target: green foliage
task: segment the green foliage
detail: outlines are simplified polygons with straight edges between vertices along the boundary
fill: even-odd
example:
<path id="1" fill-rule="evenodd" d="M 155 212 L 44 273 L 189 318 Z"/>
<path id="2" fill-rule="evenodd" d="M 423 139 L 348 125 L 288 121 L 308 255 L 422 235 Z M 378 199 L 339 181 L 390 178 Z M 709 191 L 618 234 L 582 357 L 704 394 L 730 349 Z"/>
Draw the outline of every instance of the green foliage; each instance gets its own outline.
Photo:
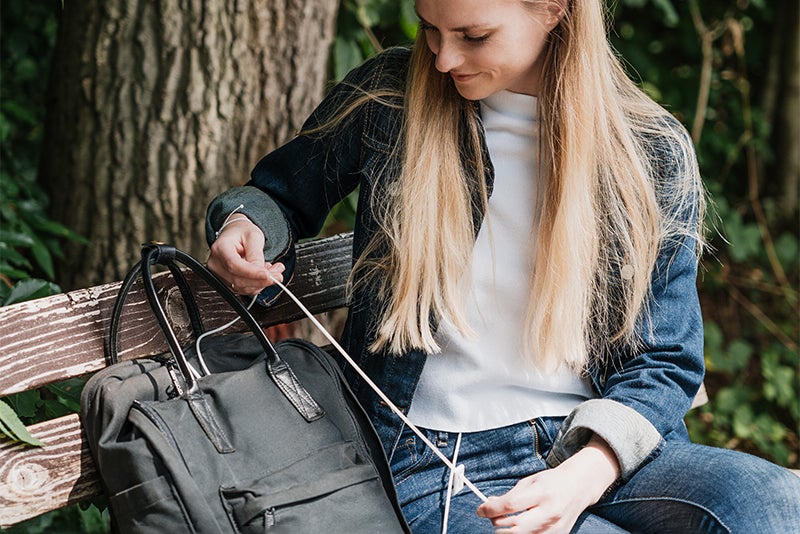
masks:
<path id="1" fill-rule="evenodd" d="M 107 509 L 101 510 L 93 505 L 82 506 L 73 505 L 53 512 L 42 515 L 21 523 L 3 532 L 10 534 L 47 534 L 51 533 L 68 534 L 102 534 L 110 531 L 110 517 Z"/>
<path id="2" fill-rule="evenodd" d="M 54 277 L 54 261 L 61 257 L 60 239 L 82 240 L 79 236 L 46 216 L 47 198 L 35 180 L 42 134 L 45 92 L 50 57 L 56 33 L 55 6 L 40 2 L 4 2 L 2 6 L 2 31 L 0 35 L 0 77 L 3 85 L 0 94 L 0 215 L 0 306 L 59 292 L 59 288 L 50 282 Z"/>
<path id="3" fill-rule="evenodd" d="M 414 8 L 414 0 L 342 0 L 337 21 L 337 34 L 333 47 L 331 59 L 334 80 L 340 81 L 347 72 L 367 58 L 388 47 L 410 43 L 416 35 L 417 27 L 417 20 Z"/>
<path id="4" fill-rule="evenodd" d="M 35 446 L 44 446 L 42 442 L 30 434 L 25 426 L 9 405 L 0 398 L 0 432 L 15 441 L 24 443 Z"/>

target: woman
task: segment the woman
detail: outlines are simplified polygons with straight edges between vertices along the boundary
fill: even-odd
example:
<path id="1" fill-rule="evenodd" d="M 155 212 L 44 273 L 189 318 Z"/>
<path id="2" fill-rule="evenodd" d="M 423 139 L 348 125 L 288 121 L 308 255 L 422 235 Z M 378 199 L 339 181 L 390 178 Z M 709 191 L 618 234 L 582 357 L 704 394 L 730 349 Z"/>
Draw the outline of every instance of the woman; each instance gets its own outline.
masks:
<path id="1" fill-rule="evenodd" d="M 448 497 L 449 472 L 350 369 L 345 371 L 384 444 L 404 512 L 414 532 L 553 532 L 731 532 L 781 532 L 800 528 L 800 480 L 786 470 L 748 455 L 690 444 L 682 419 L 703 378 L 702 323 L 695 286 L 698 252 L 702 245 L 703 196 L 692 146 L 683 128 L 628 80 L 606 40 L 601 0 L 416 0 L 421 31 L 412 52 L 394 48 L 354 70 L 318 107 L 298 137 L 260 161 L 246 186 L 222 193 L 209 207 L 207 228 L 211 250 L 208 266 L 242 295 L 261 293 L 262 303 L 275 296 L 269 281 L 291 272 L 295 239 L 316 235 L 333 205 L 359 186 L 349 315 L 343 345 L 372 378 L 444 454 L 465 465 L 468 478 L 490 497 L 486 503 L 467 491 Z"/>

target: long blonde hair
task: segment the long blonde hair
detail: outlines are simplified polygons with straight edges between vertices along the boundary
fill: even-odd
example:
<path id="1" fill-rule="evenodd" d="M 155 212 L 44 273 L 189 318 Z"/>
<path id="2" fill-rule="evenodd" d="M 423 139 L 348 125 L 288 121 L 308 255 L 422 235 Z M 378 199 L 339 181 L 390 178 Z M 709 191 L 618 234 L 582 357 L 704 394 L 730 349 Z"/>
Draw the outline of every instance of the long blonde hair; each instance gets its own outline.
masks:
<path id="1" fill-rule="evenodd" d="M 570 1 L 560 24 L 550 33 L 538 97 L 541 165 L 538 209 L 524 346 L 531 361 L 545 369 L 564 364 L 581 371 L 595 358 L 603 358 L 619 344 L 637 345 L 636 322 L 646 315 L 651 276 L 661 245 L 689 237 L 698 248 L 702 242 L 703 194 L 692 145 L 684 129 L 629 79 L 607 40 L 602 0 Z M 431 353 L 440 351 L 434 336 L 436 324 L 446 319 L 467 335 L 470 331 L 463 307 L 476 232 L 474 210 L 485 212 L 488 199 L 480 119 L 473 104 L 459 96 L 449 76 L 435 70 L 434 57 L 421 34 L 415 43 L 405 90 L 402 135 L 395 154 L 399 176 L 397 193 L 375 198 L 374 210 L 380 229 L 356 263 L 354 275 L 376 280 L 385 303 L 371 350 L 399 353 L 415 347 Z M 375 261 L 375 251 L 384 251 Z"/>

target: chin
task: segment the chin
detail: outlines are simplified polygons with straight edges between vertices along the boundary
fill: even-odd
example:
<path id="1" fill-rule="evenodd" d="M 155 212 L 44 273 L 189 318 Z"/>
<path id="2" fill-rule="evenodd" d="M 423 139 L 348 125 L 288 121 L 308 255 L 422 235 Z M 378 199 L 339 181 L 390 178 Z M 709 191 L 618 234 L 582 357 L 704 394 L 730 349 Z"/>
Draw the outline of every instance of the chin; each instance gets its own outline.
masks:
<path id="1" fill-rule="evenodd" d="M 498 91 L 483 87 L 479 88 L 465 87 L 460 87 L 456 84 L 456 89 L 459 94 L 464 98 L 468 100 L 475 101 L 481 100 L 493 94 Z"/>

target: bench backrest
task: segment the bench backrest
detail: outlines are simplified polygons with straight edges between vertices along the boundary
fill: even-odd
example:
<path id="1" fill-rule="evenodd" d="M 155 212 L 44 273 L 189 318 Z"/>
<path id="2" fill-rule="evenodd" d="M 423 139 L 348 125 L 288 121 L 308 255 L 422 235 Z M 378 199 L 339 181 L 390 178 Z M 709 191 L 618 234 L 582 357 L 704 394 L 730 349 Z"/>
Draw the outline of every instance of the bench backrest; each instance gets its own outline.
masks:
<path id="1" fill-rule="evenodd" d="M 92 373 L 106 366 L 104 347 L 112 309 L 120 284 L 116 282 L 0 308 L 0 397 L 45 386 L 55 382 Z M 55 509 L 90 498 L 102 491 L 77 415 L 73 414 L 32 425 L 27 429 L 47 446 L 39 448 L 21 445 L 4 439 L 0 443 L 0 526 L 4 527 Z M 320 313 L 344 306 L 346 280 L 351 268 L 352 235 L 345 234 L 299 244 L 297 251 L 297 268 L 289 287 L 313 313 Z M 136 283 L 126 302 L 120 329 L 120 358 L 133 359 L 162 353 L 167 350 L 140 285 Z M 194 286 L 205 329 L 223 325 L 236 315 L 222 299 L 201 282 Z M 165 276 L 158 276 L 155 281 L 180 340 L 188 342 L 191 331 L 179 293 Z M 303 317 L 302 312 L 286 296 L 267 309 L 254 309 L 254 315 L 264 327 L 289 322 Z M 192 283 L 197 279 L 189 272 L 187 277 Z M 230 329 L 235 332 L 241 322 Z"/>

